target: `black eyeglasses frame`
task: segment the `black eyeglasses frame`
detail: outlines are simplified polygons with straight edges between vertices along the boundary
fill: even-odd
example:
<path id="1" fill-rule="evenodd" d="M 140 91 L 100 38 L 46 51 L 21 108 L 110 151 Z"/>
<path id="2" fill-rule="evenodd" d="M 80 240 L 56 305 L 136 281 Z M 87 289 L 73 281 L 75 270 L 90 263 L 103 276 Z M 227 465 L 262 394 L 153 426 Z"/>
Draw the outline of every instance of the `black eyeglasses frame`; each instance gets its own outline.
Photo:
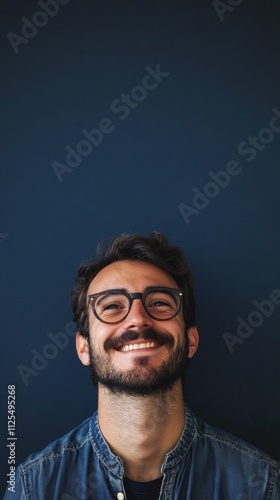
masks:
<path id="1" fill-rule="evenodd" d="M 140 299 L 143 306 L 148 316 L 157 321 L 166 321 L 172 319 L 177 316 L 182 306 L 183 290 L 174 288 L 158 286 L 148 287 L 143 293 L 129 293 L 122 289 L 111 289 L 100 292 L 93 294 L 88 295 L 88 305 L 90 305 L 93 312 L 96 318 L 103 323 L 108 324 L 116 324 L 120 323 L 125 320 L 128 315 L 130 311 L 132 306 L 133 300 Z M 129 307 L 127 312 L 124 317 L 120 320 L 112 322 L 105 321 L 100 318 L 97 314 L 95 308 L 95 301 L 101 296 L 109 293 L 116 294 L 122 294 L 128 298 L 129 302 Z M 174 295 L 179 298 L 178 305 L 176 312 L 171 316 L 167 318 L 157 318 L 152 315 L 151 314 L 146 307 L 145 303 L 145 299 L 148 294 L 153 291 L 159 291 L 168 292 Z"/>

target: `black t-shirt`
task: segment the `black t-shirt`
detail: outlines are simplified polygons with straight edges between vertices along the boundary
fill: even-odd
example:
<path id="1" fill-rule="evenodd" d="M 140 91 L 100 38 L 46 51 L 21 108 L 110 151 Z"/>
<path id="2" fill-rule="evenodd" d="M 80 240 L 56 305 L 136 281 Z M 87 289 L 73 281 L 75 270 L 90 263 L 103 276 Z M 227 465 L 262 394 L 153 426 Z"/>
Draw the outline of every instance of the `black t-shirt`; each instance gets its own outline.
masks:
<path id="1" fill-rule="evenodd" d="M 129 479 L 125 477 L 124 479 L 124 483 L 126 494 L 128 500 L 158 500 L 159 495 L 162 481 L 162 476 L 154 480 L 145 482 L 140 482 Z"/>

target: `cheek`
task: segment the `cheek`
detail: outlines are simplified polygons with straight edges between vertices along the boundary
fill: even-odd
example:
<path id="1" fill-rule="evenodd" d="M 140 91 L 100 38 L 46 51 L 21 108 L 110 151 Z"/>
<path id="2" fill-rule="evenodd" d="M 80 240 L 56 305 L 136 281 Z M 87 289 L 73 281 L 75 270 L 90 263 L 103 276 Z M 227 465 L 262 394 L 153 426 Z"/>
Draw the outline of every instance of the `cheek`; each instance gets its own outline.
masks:
<path id="1" fill-rule="evenodd" d="M 184 320 L 183 319 L 179 321 L 178 321 L 176 330 L 177 334 L 177 342 L 182 344 L 183 343 L 186 341 L 186 328 Z"/>
<path id="2" fill-rule="evenodd" d="M 179 317 L 175 319 L 177 319 L 177 331 L 180 331 L 181 335 L 183 334 L 185 336 L 186 327 L 184 319 L 182 313 L 181 313 Z"/>
<path id="3" fill-rule="evenodd" d="M 92 318 L 90 321 L 89 330 L 91 342 L 93 346 L 97 346 L 101 348 L 104 346 L 104 342 L 110 337 L 114 334 L 114 331 L 110 325 L 107 325 L 101 322 L 95 318 Z"/>
<path id="4" fill-rule="evenodd" d="M 104 326 L 106 326 L 106 325 L 102 323 L 96 318 L 94 314 L 91 314 L 89 317 L 89 329 L 90 335 L 92 338 L 96 337 L 98 332 L 101 331 Z M 100 333 L 99 334 L 100 336 Z"/>

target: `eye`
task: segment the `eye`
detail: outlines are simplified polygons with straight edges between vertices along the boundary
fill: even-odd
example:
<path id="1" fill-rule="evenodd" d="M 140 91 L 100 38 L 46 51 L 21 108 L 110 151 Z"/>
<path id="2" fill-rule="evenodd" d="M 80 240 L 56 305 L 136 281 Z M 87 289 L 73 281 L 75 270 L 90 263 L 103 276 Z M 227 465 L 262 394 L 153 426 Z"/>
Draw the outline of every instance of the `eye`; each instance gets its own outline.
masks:
<path id="1" fill-rule="evenodd" d="M 104 304 L 102 308 L 103 310 L 107 310 L 114 309 L 123 308 L 124 306 L 124 304 L 119 304 L 115 302 L 109 302 L 108 304 Z"/>
<path id="2" fill-rule="evenodd" d="M 103 295 L 99 297 L 95 304 L 95 308 L 96 312 L 100 317 L 104 318 L 110 315 L 110 316 L 115 315 L 119 313 L 124 310 L 126 310 L 128 306 L 128 302 L 127 297 L 123 295 L 118 293 L 116 294 L 112 293 L 108 293 Z"/>
<path id="3" fill-rule="evenodd" d="M 177 303 L 175 298 L 170 293 L 161 291 L 152 291 L 147 295 L 146 300 L 146 306 L 151 309 L 156 310 L 160 312 L 172 312 L 176 310 L 177 308 Z"/>
<path id="4" fill-rule="evenodd" d="M 169 306 L 171 305 L 166 301 L 157 299 L 158 300 L 155 300 L 148 306 L 152 307 Z"/>

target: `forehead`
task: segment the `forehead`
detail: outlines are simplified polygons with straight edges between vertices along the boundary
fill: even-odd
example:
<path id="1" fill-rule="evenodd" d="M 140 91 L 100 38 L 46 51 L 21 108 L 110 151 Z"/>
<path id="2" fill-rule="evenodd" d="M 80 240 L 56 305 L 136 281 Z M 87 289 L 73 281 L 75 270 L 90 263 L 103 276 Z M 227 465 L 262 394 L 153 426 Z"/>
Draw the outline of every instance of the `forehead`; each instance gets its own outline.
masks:
<path id="1" fill-rule="evenodd" d="M 105 290 L 117 288 L 125 288 L 129 292 L 142 292 L 146 287 L 153 286 L 163 286 L 175 288 L 178 287 L 174 279 L 167 273 L 156 266 L 145 262 L 139 261 L 124 260 L 115 262 L 102 269 L 95 277 L 90 284 L 88 291 L 89 294 L 97 293 Z"/>

